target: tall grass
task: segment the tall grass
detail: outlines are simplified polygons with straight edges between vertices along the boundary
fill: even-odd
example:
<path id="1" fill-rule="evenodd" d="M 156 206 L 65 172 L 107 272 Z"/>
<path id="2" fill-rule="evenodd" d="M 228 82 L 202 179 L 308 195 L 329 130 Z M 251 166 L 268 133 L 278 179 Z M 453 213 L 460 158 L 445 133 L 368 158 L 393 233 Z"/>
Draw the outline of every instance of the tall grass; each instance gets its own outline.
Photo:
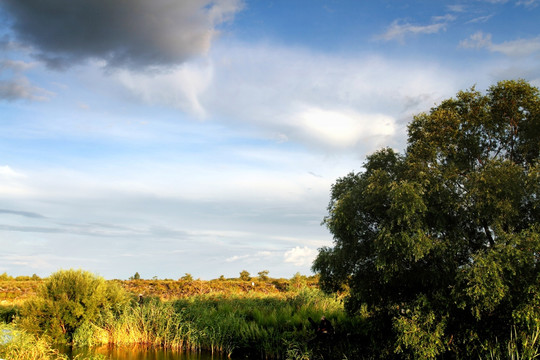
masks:
<path id="1" fill-rule="evenodd" d="M 292 354 L 291 347 L 296 348 L 304 347 L 314 335 L 307 318 L 319 319 L 323 314 L 335 324 L 342 323 L 347 324 L 345 313 L 339 300 L 325 295 L 318 290 L 306 288 L 297 293 L 292 293 L 287 296 L 263 296 L 259 295 L 226 296 L 220 295 L 216 296 L 204 295 L 170 301 L 162 301 L 157 298 L 147 298 L 141 304 L 135 303 L 125 307 L 118 315 L 103 318 L 100 323 L 87 323 L 77 329 L 73 337 L 73 344 L 77 346 L 95 346 L 103 344 L 130 345 L 140 344 L 192 351 L 210 351 L 228 356 L 244 354 L 260 358 L 284 358 Z"/>
<path id="2" fill-rule="evenodd" d="M 501 344 L 497 342 L 493 345 L 487 346 L 488 355 L 485 359 L 496 360 L 528 360 L 540 358 L 540 329 L 538 326 L 528 333 L 524 332 L 518 333 L 517 329 L 513 327 L 510 334 L 510 338 L 507 342 L 505 348 L 501 348 Z"/>

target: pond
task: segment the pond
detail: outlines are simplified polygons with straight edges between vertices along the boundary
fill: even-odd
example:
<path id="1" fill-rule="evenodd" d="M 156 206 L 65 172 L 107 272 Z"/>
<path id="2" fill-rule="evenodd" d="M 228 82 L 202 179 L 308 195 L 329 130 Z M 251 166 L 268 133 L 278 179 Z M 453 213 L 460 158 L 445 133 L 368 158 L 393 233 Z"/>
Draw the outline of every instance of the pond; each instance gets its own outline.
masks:
<path id="1" fill-rule="evenodd" d="M 106 346 L 90 349 L 75 349 L 65 348 L 59 349 L 62 353 L 66 354 L 71 358 L 73 358 L 77 355 L 100 354 L 105 355 L 107 360 L 221 360 L 226 359 L 226 357 L 204 352 L 200 353 L 190 352 L 184 352 L 176 350 L 171 350 L 156 348 L 141 347 L 137 346 L 133 347 L 113 347 Z"/>

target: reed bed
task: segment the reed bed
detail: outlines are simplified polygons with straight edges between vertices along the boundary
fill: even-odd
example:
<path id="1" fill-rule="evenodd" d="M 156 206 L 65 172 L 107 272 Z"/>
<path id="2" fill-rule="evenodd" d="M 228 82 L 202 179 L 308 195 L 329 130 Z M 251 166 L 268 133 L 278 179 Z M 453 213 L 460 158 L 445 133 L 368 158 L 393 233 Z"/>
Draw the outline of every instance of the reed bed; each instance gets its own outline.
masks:
<path id="1" fill-rule="evenodd" d="M 46 337 L 37 337 L 19 328 L 13 324 L 0 323 L 0 359 L 13 360 L 68 360 L 68 357 L 52 347 Z M 75 356 L 74 360 L 105 360 L 104 356 L 98 355 Z"/>
<path id="2" fill-rule="evenodd" d="M 147 298 L 141 303 L 133 303 L 125 308 L 116 316 L 104 317 L 98 324 L 86 324 L 77 329 L 73 338 L 73 344 L 77 346 L 95 346 L 104 344 L 127 345 L 138 344 L 191 351 L 209 351 L 227 356 L 238 355 L 248 355 L 259 358 L 286 358 L 290 347 L 308 343 L 313 333 L 307 317 L 318 320 L 323 314 L 337 325 L 346 318 L 341 302 L 336 298 L 325 295 L 317 289 L 306 288 L 297 293 L 291 293 L 287 296 L 263 296 L 259 294 L 251 296 L 200 295 L 182 299 L 163 301 L 158 298 Z"/>

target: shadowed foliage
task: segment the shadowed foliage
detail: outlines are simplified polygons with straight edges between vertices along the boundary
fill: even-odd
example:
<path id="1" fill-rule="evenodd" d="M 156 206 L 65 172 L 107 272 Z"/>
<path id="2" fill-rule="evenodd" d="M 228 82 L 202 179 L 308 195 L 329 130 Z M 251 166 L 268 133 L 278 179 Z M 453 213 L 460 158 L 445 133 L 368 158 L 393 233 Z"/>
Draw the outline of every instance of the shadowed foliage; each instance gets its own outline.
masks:
<path id="1" fill-rule="evenodd" d="M 321 248 L 312 268 L 321 274 L 321 286 L 327 291 L 335 291 L 345 286 L 351 287 L 345 306 L 352 315 L 364 306 L 370 316 L 374 352 L 381 356 L 405 358 L 464 357 L 482 353 L 489 344 L 509 338 L 513 325 L 518 333 L 531 334 L 540 323 L 540 98 L 538 89 L 521 80 L 498 82 L 484 95 L 472 88 L 415 117 L 408 127 L 408 147 L 403 155 L 387 147 L 367 157 L 363 172 L 350 174 L 337 180 L 332 189 L 328 215 L 324 222 L 334 236 L 334 246 Z"/>

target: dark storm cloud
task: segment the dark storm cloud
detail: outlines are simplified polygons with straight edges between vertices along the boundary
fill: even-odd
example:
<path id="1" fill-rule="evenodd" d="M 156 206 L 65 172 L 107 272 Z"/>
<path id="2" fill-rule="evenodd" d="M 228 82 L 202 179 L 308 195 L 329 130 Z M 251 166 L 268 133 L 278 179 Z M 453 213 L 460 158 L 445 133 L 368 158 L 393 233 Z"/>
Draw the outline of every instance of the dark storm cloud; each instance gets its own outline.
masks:
<path id="1" fill-rule="evenodd" d="M 241 8 L 241 0 L 46 0 L 4 0 L 0 3 L 9 14 L 12 20 L 12 28 L 18 40 L 33 47 L 37 57 L 45 61 L 48 66 L 61 69 L 89 59 L 98 59 L 106 61 L 108 66 L 116 67 L 139 68 L 170 66 L 178 64 L 193 56 L 201 54 L 207 51 L 216 32 L 216 26 L 233 16 Z"/>

